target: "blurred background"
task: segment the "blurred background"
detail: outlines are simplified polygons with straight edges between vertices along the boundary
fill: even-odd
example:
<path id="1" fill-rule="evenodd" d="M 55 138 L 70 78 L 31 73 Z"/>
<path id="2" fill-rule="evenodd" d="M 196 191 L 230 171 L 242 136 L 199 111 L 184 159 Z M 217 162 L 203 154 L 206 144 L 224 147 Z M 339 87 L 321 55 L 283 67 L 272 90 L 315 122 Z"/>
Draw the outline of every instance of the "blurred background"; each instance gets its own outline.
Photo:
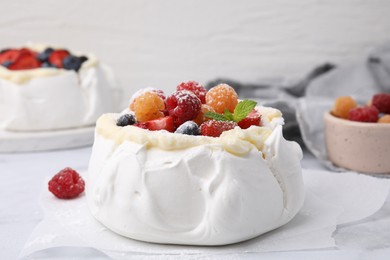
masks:
<path id="1" fill-rule="evenodd" d="M 95 53 L 102 61 L 113 68 L 120 83 L 126 89 L 125 96 L 142 87 L 153 86 L 170 92 L 183 80 L 193 79 L 205 84 L 209 81 L 219 77 L 228 78 L 246 83 L 252 83 L 282 77 L 291 79 L 302 77 L 319 64 L 325 62 L 339 63 L 352 61 L 361 57 L 374 46 L 390 40 L 390 0 L 297 0 L 248 0 L 244 1 L 224 0 L 186 0 L 145 1 L 139 0 L 123 1 L 95 0 L 70 0 L 62 1 L 37 0 L 33 1 L 2 1 L 2 13 L 0 17 L 0 47 L 19 46 L 29 41 L 63 46 L 72 50 Z"/>

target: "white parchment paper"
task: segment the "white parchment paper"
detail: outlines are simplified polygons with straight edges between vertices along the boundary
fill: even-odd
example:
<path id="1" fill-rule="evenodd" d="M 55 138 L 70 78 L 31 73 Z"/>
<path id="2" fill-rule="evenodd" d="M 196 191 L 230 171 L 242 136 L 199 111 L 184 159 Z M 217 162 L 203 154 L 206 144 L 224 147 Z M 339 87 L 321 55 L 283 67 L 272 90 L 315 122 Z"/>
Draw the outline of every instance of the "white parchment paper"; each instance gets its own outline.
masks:
<path id="1" fill-rule="evenodd" d="M 318 249 L 336 247 L 334 233 L 338 225 L 349 223 L 363 219 L 373 214 L 383 206 L 390 189 L 390 180 L 376 178 L 355 173 L 337 173 L 315 170 L 304 170 L 304 178 L 306 190 L 306 198 L 302 209 L 293 220 L 284 226 L 252 240 L 232 245 L 216 247 L 206 247 L 184 246 L 154 244 L 137 241 L 120 236 L 112 232 L 99 223 L 90 215 L 86 202 L 85 195 L 73 200 L 59 200 L 46 190 L 46 184 L 41 196 L 41 204 L 46 216 L 32 233 L 21 253 L 21 257 L 30 256 L 39 251 L 56 247 L 86 247 L 93 248 L 115 259 L 120 259 L 132 256 L 177 256 L 191 258 L 197 256 L 224 255 L 250 253 Z"/>

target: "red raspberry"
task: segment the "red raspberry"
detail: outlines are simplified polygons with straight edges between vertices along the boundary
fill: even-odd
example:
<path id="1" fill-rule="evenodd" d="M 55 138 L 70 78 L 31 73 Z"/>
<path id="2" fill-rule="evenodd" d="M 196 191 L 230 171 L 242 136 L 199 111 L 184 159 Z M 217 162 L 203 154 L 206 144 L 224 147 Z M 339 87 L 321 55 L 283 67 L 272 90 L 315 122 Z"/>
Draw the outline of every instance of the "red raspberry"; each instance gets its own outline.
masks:
<path id="1" fill-rule="evenodd" d="M 372 103 L 372 105 L 376 107 L 381 113 L 390 114 L 390 94 L 386 93 L 381 93 L 373 96 Z"/>
<path id="2" fill-rule="evenodd" d="M 175 126 L 176 127 L 180 126 L 183 123 L 187 121 L 192 120 L 196 118 L 201 109 L 201 102 L 199 98 L 195 94 L 191 92 L 186 90 L 178 91 L 167 97 L 166 102 L 166 110 L 168 111 L 169 115 L 173 117 Z"/>
<path id="3" fill-rule="evenodd" d="M 49 190 L 57 197 L 61 199 L 70 199 L 76 197 L 84 191 L 85 186 L 85 182 L 77 172 L 71 168 L 67 167 L 62 170 L 58 173 L 49 181 L 48 186 Z"/>
<path id="4" fill-rule="evenodd" d="M 246 129 L 253 125 L 258 126 L 262 125 L 261 124 L 261 115 L 255 110 L 254 110 L 248 114 L 246 118 L 245 118 L 239 122 L 238 121 L 238 126 L 243 129 Z"/>
<path id="5" fill-rule="evenodd" d="M 186 81 L 188 82 L 183 82 L 178 85 L 177 87 L 177 91 L 186 90 L 193 92 L 201 101 L 203 105 L 204 104 L 206 103 L 206 96 L 207 90 L 199 83 L 195 81 Z"/>
<path id="6" fill-rule="evenodd" d="M 205 136 L 218 137 L 225 131 L 227 131 L 233 129 L 238 125 L 235 122 L 231 121 L 222 121 L 211 120 L 204 122 L 200 127 L 201 135 Z"/>
<path id="7" fill-rule="evenodd" d="M 374 106 L 366 106 L 364 107 L 358 107 L 350 110 L 348 119 L 352 121 L 367 122 L 377 122 L 379 114 L 379 113 L 378 109 Z"/>

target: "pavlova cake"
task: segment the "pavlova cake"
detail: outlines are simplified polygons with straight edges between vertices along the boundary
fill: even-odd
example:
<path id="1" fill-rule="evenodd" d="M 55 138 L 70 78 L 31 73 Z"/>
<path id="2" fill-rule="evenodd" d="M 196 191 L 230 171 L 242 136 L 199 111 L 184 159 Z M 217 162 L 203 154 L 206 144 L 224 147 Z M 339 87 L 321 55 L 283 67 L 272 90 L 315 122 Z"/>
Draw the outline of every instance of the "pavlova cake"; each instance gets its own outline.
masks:
<path id="1" fill-rule="evenodd" d="M 53 48 L 48 46 L 30 45 L 25 47 L 16 49 L 5 49 L 0 52 L 0 130 L 13 131 L 35 131 L 54 130 L 72 128 L 94 125 L 97 118 L 103 113 L 116 110 L 112 96 L 115 85 L 112 74 L 108 68 L 100 63 L 98 59 L 92 54 L 83 54 L 71 52 L 63 48 Z"/>
<path id="2" fill-rule="evenodd" d="M 224 83 L 207 90 L 196 81 L 182 82 L 172 95 L 166 96 L 162 91 L 150 88 L 140 90 L 131 97 L 129 108 L 119 114 L 104 114 L 98 119 L 95 132 L 95 140 L 89 166 L 87 193 L 88 204 L 94 217 L 111 230 L 126 237 L 149 242 L 175 244 L 202 245 L 224 245 L 247 240 L 286 224 L 297 214 L 303 204 L 304 192 L 300 163 L 302 152 L 298 144 L 284 139 L 282 133 L 283 118 L 281 112 L 274 108 L 259 106 L 252 100 L 239 100 L 233 88 Z"/>

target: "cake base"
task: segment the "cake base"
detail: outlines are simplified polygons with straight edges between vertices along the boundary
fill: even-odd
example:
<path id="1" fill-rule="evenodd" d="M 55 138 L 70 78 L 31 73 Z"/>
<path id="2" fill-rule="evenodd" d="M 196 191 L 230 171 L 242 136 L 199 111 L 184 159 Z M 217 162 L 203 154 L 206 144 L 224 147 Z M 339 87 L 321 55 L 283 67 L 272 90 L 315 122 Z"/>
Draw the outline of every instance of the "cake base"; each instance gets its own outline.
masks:
<path id="1" fill-rule="evenodd" d="M 41 151 L 65 149 L 81 147 L 91 145 L 94 139 L 94 132 L 95 126 L 91 126 L 87 127 L 50 131 L 28 132 L 13 132 L 0 130 L 0 153 L 13 152 L 28 152 Z"/>

